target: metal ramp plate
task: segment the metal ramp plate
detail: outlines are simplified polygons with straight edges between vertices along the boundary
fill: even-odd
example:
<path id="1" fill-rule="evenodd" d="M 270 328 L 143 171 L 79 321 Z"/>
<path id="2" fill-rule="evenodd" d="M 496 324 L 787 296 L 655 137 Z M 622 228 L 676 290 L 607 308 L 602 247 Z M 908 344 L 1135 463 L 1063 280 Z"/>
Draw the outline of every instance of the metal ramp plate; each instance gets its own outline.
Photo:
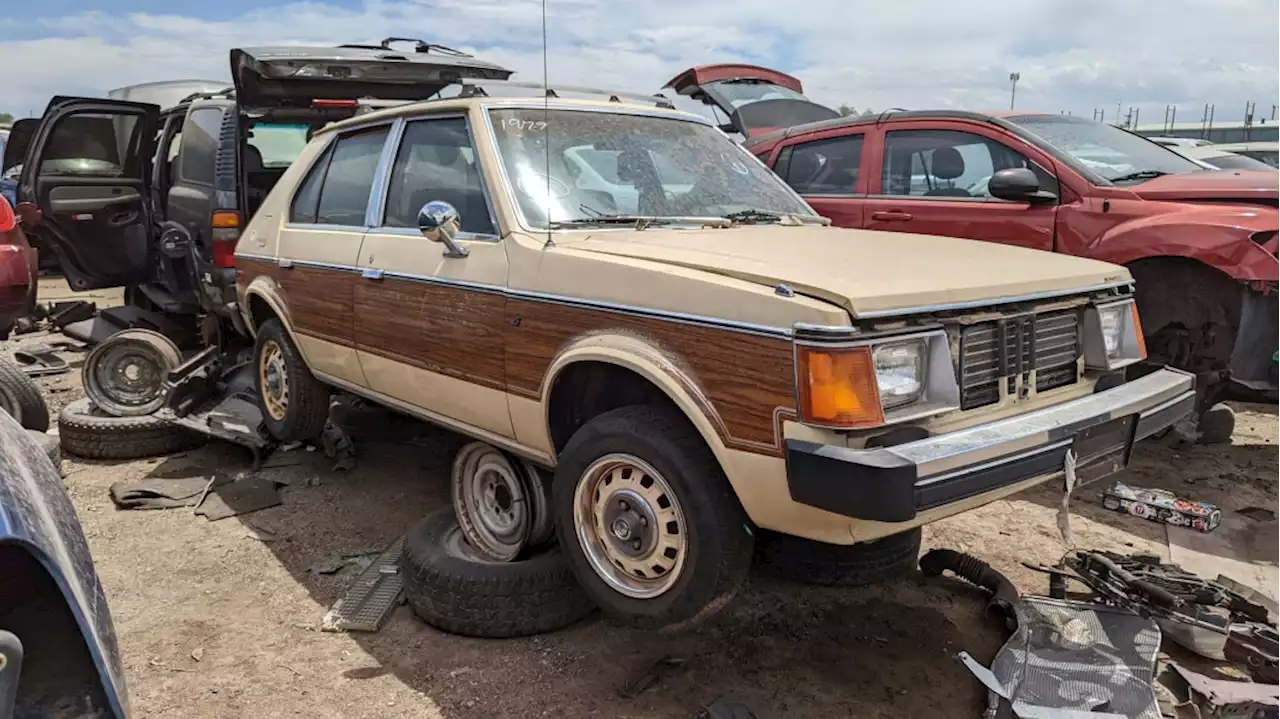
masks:
<path id="1" fill-rule="evenodd" d="M 322 631 L 353 631 L 376 632 L 396 605 L 400 602 L 403 584 L 399 566 L 404 541 L 402 537 L 389 547 L 359 575 L 343 596 L 338 600 L 324 617 L 321 627 Z"/>

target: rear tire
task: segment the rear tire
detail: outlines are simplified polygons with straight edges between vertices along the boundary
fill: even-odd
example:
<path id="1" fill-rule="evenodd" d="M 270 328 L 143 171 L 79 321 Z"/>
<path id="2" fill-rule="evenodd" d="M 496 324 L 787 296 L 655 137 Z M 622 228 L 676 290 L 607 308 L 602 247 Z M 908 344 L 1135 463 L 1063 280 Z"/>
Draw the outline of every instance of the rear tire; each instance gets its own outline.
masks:
<path id="1" fill-rule="evenodd" d="M 0 360 L 0 410 L 6 411 L 26 429 L 44 432 L 48 430 L 50 425 L 49 409 L 36 382 L 7 360 Z"/>
<path id="2" fill-rule="evenodd" d="M 471 554 L 451 506 L 434 511 L 416 524 L 406 536 L 402 565 L 405 594 L 414 612 L 426 622 L 447 632 L 464 636 L 492 638 L 520 637 L 557 630 L 575 623 L 594 611 L 595 606 L 579 586 L 562 552 L 557 546 L 526 559 L 500 563 L 486 562 Z"/>
<path id="3" fill-rule="evenodd" d="M 760 560 L 769 572 L 785 579 L 812 585 L 846 587 L 866 586 L 898 578 L 911 572 L 917 564 L 921 543 L 922 531 L 917 528 L 877 540 L 853 545 L 835 545 L 773 532 L 761 532 L 758 544 Z"/>
<path id="4" fill-rule="evenodd" d="M 282 442 L 313 440 L 322 433 L 329 414 L 329 389 L 314 377 L 280 320 L 273 318 L 262 324 L 258 331 L 255 347 L 255 385 L 264 422 L 271 435 Z"/>
<path id="5" fill-rule="evenodd" d="M 115 417 L 107 415 L 91 405 L 88 399 L 81 399 L 64 407 L 59 416 L 59 440 L 64 451 L 75 456 L 92 459 L 132 459 L 167 455 L 202 445 L 206 441 L 204 437 L 151 416 L 131 417 Z"/>
<path id="6" fill-rule="evenodd" d="M 686 419 L 672 411 L 649 406 L 629 406 L 604 413 L 586 422 L 570 439 L 560 457 L 552 488 L 552 506 L 558 540 L 583 588 L 608 616 L 621 623 L 648 629 L 674 629 L 696 623 L 718 612 L 730 601 L 747 576 L 754 544 L 749 520 L 710 449 Z"/>

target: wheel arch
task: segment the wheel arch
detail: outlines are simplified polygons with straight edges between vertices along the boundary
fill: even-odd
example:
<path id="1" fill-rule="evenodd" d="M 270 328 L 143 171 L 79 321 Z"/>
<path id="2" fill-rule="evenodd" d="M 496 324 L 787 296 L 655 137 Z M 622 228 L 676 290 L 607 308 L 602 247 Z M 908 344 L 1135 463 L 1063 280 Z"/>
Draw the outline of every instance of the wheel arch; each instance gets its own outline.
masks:
<path id="1" fill-rule="evenodd" d="M 288 314 L 287 306 L 279 296 L 278 287 L 272 278 L 260 276 L 253 279 L 243 291 L 242 316 L 251 335 L 256 338 L 258 330 L 263 323 L 273 318 L 279 319 L 293 342 L 298 346 L 298 341 Z"/>

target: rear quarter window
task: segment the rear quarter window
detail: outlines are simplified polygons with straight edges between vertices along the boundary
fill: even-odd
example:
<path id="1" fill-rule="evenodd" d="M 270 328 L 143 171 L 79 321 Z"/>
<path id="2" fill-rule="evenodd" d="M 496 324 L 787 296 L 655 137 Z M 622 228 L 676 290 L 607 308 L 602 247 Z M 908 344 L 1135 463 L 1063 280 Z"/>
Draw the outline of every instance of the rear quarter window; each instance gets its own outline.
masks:
<path id="1" fill-rule="evenodd" d="M 194 110 L 188 116 L 183 126 L 183 135 L 179 151 L 179 176 L 181 180 L 211 186 L 215 184 L 215 171 L 216 157 L 223 118 L 223 113 L 220 108 L 208 107 Z"/>

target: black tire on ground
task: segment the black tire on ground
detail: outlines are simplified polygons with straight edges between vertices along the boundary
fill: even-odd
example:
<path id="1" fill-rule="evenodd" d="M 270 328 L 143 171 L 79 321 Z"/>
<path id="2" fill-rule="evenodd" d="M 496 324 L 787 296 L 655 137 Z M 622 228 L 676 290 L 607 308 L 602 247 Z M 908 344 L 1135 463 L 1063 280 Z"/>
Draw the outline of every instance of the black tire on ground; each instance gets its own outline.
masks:
<path id="1" fill-rule="evenodd" d="M 761 532 L 757 542 L 759 560 L 768 572 L 786 579 L 812 585 L 850 587 L 865 586 L 897 578 L 911 572 L 917 564 L 921 542 L 921 530 L 918 528 L 874 541 L 853 545 L 834 545 L 773 532 Z"/>
<path id="2" fill-rule="evenodd" d="M 609 617 L 623 624 L 648 629 L 678 630 L 710 617 L 727 605 L 748 576 L 754 544 L 751 523 L 710 449 L 689 422 L 674 410 L 637 405 L 619 408 L 594 417 L 577 430 L 560 455 L 552 489 L 552 508 L 558 540 L 584 589 Z M 670 588 L 651 598 L 633 598 L 611 587 L 594 569 L 579 539 L 574 520 L 574 492 L 591 464 L 610 454 L 631 455 L 650 465 L 665 479 L 683 513 L 686 555 L 678 577 Z"/>
<path id="3" fill-rule="evenodd" d="M 321 435 L 329 415 L 330 390 L 313 375 L 280 321 L 274 318 L 262 324 L 257 333 L 254 355 L 255 383 L 265 425 L 270 433 L 281 442 L 288 442 L 312 440 Z M 272 342 L 281 348 L 288 389 L 288 394 L 283 417 L 277 418 L 267 408 L 263 394 L 261 365 L 264 349 Z"/>
<path id="4" fill-rule="evenodd" d="M 446 632 L 470 637 L 503 638 L 525 636 L 557 630 L 575 623 L 594 611 L 594 605 L 579 586 L 562 552 L 556 546 L 528 558 L 505 563 L 490 563 L 470 557 L 452 506 L 436 510 L 417 523 L 406 536 L 401 563 L 405 595 L 414 612 L 426 622 Z"/>
<path id="5" fill-rule="evenodd" d="M 1227 404 L 1217 403 L 1212 406 L 1200 416 L 1197 427 L 1199 444 L 1220 444 L 1230 442 L 1235 426 L 1235 417 L 1234 412 Z"/>
<path id="6" fill-rule="evenodd" d="M 129 417 L 115 417 L 107 415 L 92 407 L 87 399 L 82 399 L 63 407 L 58 420 L 58 433 L 63 451 L 73 455 L 93 459 L 131 459 L 166 455 L 201 445 L 206 441 L 204 437 L 151 416 Z"/>
<path id="7" fill-rule="evenodd" d="M 0 360 L 0 410 L 8 411 L 24 428 L 44 432 L 48 430 L 50 425 L 49 409 L 36 382 L 8 360 Z"/>

